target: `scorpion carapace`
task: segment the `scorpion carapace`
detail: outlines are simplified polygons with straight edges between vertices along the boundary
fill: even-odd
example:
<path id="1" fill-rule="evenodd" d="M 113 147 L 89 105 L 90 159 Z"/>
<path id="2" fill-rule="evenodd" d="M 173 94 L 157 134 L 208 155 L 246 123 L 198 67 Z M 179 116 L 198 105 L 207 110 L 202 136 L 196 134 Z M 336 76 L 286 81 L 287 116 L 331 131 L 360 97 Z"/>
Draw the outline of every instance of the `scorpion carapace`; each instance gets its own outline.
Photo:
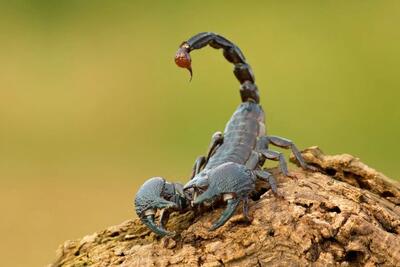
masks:
<path id="1" fill-rule="evenodd" d="M 302 168 L 314 169 L 306 164 L 297 148 L 292 141 L 281 137 L 266 135 L 265 115 L 260 103 L 259 93 L 255 82 L 254 75 L 241 50 L 233 43 L 220 35 L 209 32 L 204 32 L 196 35 L 181 44 L 175 57 L 175 61 L 178 66 L 188 69 L 192 75 L 190 52 L 208 45 L 217 49 L 223 49 L 223 55 L 230 62 L 234 64 L 234 74 L 241 84 L 240 91 L 242 102 L 236 110 L 227 124 L 223 133 L 217 131 L 212 137 L 207 154 L 196 159 L 189 182 L 183 186 L 178 183 L 169 183 L 161 177 L 154 177 L 145 182 L 136 195 L 135 200 L 136 212 L 144 224 L 148 226 L 152 231 L 161 236 L 175 234 L 164 229 L 171 211 L 183 212 L 189 209 L 197 209 L 198 205 L 208 205 L 220 200 L 226 202 L 227 206 L 221 216 L 212 226 L 210 230 L 214 230 L 222 226 L 234 213 L 239 203 L 243 200 L 243 213 L 246 219 L 250 220 L 248 214 L 248 198 L 255 190 L 255 183 L 257 179 L 265 180 L 270 184 L 272 192 L 277 194 L 277 187 L 275 179 L 263 166 L 266 159 L 278 161 L 281 172 L 287 176 L 291 176 L 288 171 L 286 161 L 282 153 L 269 149 L 270 144 L 283 148 L 290 148 Z M 155 218 L 157 210 L 161 210 L 160 217 L 160 223 L 156 225 Z"/>

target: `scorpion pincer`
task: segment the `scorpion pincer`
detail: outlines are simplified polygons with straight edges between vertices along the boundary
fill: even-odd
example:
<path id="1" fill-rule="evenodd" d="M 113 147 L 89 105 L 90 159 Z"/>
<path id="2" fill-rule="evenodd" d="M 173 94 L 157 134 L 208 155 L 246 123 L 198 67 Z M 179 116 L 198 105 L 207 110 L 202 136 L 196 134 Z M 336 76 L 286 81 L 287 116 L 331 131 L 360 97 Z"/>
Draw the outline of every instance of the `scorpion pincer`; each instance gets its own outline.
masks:
<path id="1" fill-rule="evenodd" d="M 260 99 L 253 72 L 240 49 L 230 41 L 220 35 L 209 32 L 203 32 L 196 35 L 181 44 L 175 56 L 175 62 L 180 67 L 188 69 L 192 77 L 190 52 L 204 47 L 208 45 L 216 49 L 222 49 L 225 59 L 234 65 L 234 74 L 240 83 L 240 94 L 242 102 L 238 107 L 227 124 L 223 133 L 217 132 L 213 135 L 206 155 L 198 157 L 194 165 L 190 181 L 184 186 L 177 183 L 169 183 L 160 177 L 154 177 L 145 182 L 138 192 L 135 199 L 136 212 L 142 222 L 158 235 L 162 236 L 175 234 L 166 230 L 165 226 L 170 212 L 175 211 L 183 212 L 192 209 L 201 204 L 209 204 L 222 199 L 227 205 L 221 216 L 212 226 L 210 230 L 214 230 L 222 226 L 234 213 L 239 203 L 243 200 L 243 214 L 248 220 L 248 198 L 255 190 L 255 185 L 257 178 L 266 181 L 270 184 L 273 194 L 277 194 L 277 187 L 275 179 L 272 174 L 262 168 L 266 160 L 279 161 L 279 166 L 282 173 L 287 176 L 291 176 L 287 168 L 287 164 L 283 154 L 270 149 L 271 144 L 282 148 L 291 149 L 296 159 L 302 168 L 314 170 L 312 166 L 306 164 L 299 151 L 292 141 L 281 137 L 266 135 L 265 114 L 260 104 Z M 161 210 L 159 226 L 155 222 L 154 217 L 157 210 Z"/>

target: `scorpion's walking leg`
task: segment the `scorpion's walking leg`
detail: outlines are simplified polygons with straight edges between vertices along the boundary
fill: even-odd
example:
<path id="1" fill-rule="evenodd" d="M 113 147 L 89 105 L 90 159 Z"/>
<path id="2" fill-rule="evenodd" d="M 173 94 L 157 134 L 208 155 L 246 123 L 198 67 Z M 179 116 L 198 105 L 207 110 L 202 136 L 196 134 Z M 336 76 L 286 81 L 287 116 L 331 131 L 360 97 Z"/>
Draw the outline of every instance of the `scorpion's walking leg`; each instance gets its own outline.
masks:
<path id="1" fill-rule="evenodd" d="M 288 170 L 286 160 L 283 153 L 271 150 L 265 149 L 261 149 L 260 152 L 265 158 L 270 160 L 279 161 L 279 166 L 283 175 L 291 177 L 291 176 Z"/>
<path id="2" fill-rule="evenodd" d="M 260 163 L 260 158 L 262 157 L 260 153 L 253 150 L 250 156 L 250 157 L 246 163 L 246 167 L 252 170 L 255 170 L 254 173 L 256 177 L 269 183 L 274 194 L 277 195 L 277 185 L 275 177 L 272 174 L 265 170 L 257 169 L 262 167 L 263 162 L 261 161 Z"/>
<path id="3" fill-rule="evenodd" d="M 277 136 L 269 136 L 267 137 L 270 143 L 276 146 L 287 149 L 291 149 L 292 152 L 302 168 L 305 169 L 317 170 L 312 166 L 308 165 L 304 160 L 301 154 L 298 149 L 292 141 L 288 139 Z"/>
<path id="4" fill-rule="evenodd" d="M 208 149 L 207 156 L 200 156 L 197 158 L 193 167 L 192 173 L 190 179 L 191 179 L 201 171 L 202 169 L 206 164 L 208 160 L 215 152 L 217 148 L 221 145 L 223 141 L 223 137 L 222 133 L 218 131 L 219 132 L 214 133 L 211 139 L 211 142 Z"/>
<path id="5" fill-rule="evenodd" d="M 265 170 L 256 170 L 254 172 L 257 177 L 258 178 L 267 182 L 270 184 L 272 192 L 276 195 L 278 195 L 277 184 L 275 177 L 269 172 Z"/>
<path id="6" fill-rule="evenodd" d="M 260 160 L 260 153 L 255 151 L 252 151 L 250 156 L 245 165 L 247 168 L 252 170 L 256 169 L 259 164 Z"/>
<path id="7" fill-rule="evenodd" d="M 207 159 L 205 156 L 199 156 L 196 160 L 192 170 L 192 173 L 190 179 L 192 179 L 195 175 L 199 173 L 204 166 L 206 165 Z"/>
<path id="8" fill-rule="evenodd" d="M 223 136 L 222 132 L 218 131 L 214 133 L 212 137 L 211 142 L 208 149 L 207 156 L 207 160 L 214 154 L 217 149 L 223 142 Z"/>
<path id="9" fill-rule="evenodd" d="M 243 199 L 243 214 L 246 220 L 246 221 L 250 222 L 251 220 L 249 214 L 249 200 L 248 196 L 245 196 Z"/>

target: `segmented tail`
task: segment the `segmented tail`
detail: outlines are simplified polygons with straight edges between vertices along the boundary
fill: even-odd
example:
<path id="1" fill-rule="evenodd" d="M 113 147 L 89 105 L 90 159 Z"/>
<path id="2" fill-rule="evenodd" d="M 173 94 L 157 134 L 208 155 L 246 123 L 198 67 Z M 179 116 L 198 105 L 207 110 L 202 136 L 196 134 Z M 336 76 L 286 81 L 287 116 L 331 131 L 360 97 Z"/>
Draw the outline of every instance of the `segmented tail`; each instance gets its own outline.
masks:
<path id="1" fill-rule="evenodd" d="M 175 59 L 176 64 L 180 67 L 188 69 L 192 77 L 191 59 L 189 53 L 193 50 L 199 49 L 207 45 L 209 45 L 216 49 L 222 48 L 224 57 L 230 62 L 234 64 L 234 74 L 241 84 L 240 89 L 241 98 L 243 102 L 251 101 L 259 104 L 259 94 L 257 86 L 255 84 L 255 77 L 249 64 L 247 64 L 244 56 L 240 49 L 230 41 L 220 35 L 210 32 L 203 32 L 205 33 L 200 33 L 192 37 L 187 41 L 183 42 L 180 46 L 176 54 Z"/>

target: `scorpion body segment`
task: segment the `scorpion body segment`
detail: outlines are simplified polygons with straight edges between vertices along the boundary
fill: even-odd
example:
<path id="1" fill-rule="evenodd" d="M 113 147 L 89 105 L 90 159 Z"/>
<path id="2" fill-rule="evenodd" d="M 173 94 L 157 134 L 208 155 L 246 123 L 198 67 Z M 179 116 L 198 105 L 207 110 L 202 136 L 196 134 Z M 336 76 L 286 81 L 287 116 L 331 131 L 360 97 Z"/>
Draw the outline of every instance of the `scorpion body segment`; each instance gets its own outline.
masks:
<path id="1" fill-rule="evenodd" d="M 223 55 L 230 63 L 234 64 L 234 73 L 241 85 L 240 91 L 241 97 L 243 102 L 251 100 L 259 104 L 259 96 L 257 87 L 255 84 L 255 78 L 252 70 L 249 64 L 247 64 L 244 55 L 238 47 L 230 41 L 220 35 L 210 32 L 204 32 L 196 35 L 181 44 L 176 54 L 175 59 L 176 64 L 180 67 L 188 69 L 192 76 L 191 58 L 189 53 L 194 50 L 200 49 L 208 45 L 216 49 L 223 49 Z"/>
<path id="2" fill-rule="evenodd" d="M 220 35 L 209 32 L 204 32 L 196 35 L 181 44 L 175 56 L 175 61 L 178 66 L 189 70 L 192 76 L 192 70 L 190 52 L 204 47 L 208 45 L 216 49 L 222 49 L 224 57 L 234 65 L 234 74 L 240 83 L 240 94 L 242 102 L 238 107 L 225 127 L 224 133 L 218 132 L 213 135 L 207 154 L 196 159 L 190 181 L 185 185 L 167 183 L 163 178 L 158 177 L 148 180 L 140 189 L 136 196 L 135 202 L 137 214 L 141 219 L 152 231 L 161 236 L 173 234 L 164 229 L 170 211 L 184 211 L 195 206 L 221 199 L 228 204 L 220 218 L 212 225 L 211 231 L 221 227 L 234 213 L 239 204 L 242 200 L 244 217 L 248 219 L 248 197 L 255 189 L 255 183 L 257 179 L 265 180 L 270 184 L 272 192 L 277 194 L 277 188 L 275 179 L 272 174 L 262 168 L 266 159 L 278 161 L 283 175 L 290 176 L 285 159 L 282 153 L 271 150 L 268 145 L 272 144 L 279 147 L 291 149 L 302 168 L 312 169 L 304 161 L 296 146 L 290 140 L 280 137 L 266 135 L 265 114 L 260 104 L 260 99 L 253 72 L 240 49 L 230 41 Z M 160 216 L 160 224 L 158 227 L 154 222 L 154 217 L 157 209 L 163 210 Z"/>
<path id="3" fill-rule="evenodd" d="M 214 168 L 217 166 L 227 162 L 232 162 L 240 164 L 245 164 L 248 160 L 257 142 L 257 138 L 260 137 L 260 134 L 264 135 L 263 127 L 264 123 L 263 119 L 264 117 L 264 113 L 260 105 L 250 102 L 245 102 L 239 105 L 239 106 L 227 124 L 224 133 L 224 138 L 223 142 L 216 152 L 208 161 L 205 167 L 205 170 Z"/>

